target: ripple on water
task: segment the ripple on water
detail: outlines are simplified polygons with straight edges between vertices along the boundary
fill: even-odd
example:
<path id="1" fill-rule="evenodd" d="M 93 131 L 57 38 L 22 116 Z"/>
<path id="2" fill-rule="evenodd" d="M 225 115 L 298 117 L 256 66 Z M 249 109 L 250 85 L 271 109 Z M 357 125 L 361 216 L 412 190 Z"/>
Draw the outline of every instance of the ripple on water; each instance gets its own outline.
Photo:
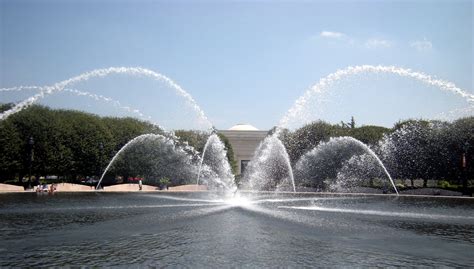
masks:
<path id="1" fill-rule="evenodd" d="M 374 210 L 384 212 L 399 212 L 472 216 L 472 202 L 452 202 L 445 200 L 422 202 L 417 198 L 403 199 L 352 197 L 340 197 L 280 195 L 249 196 L 243 201 L 231 202 L 203 195 L 175 195 L 170 198 L 157 195 L 132 195 L 103 194 L 99 195 L 59 196 L 39 200 L 31 196 L 31 201 L 14 199 L 14 206 L 4 199 L 0 208 L 0 266 L 25 267 L 81 266 L 92 267 L 116 266 L 129 267 L 157 266 L 186 267 L 280 267 L 331 266 L 350 267 L 412 267 L 416 266 L 433 267 L 453 266 L 464 267 L 472 264 L 471 254 L 474 250 L 474 222 L 470 219 L 459 219 L 413 218 L 382 214 L 366 214 L 348 213 L 343 210 Z M 310 207 L 314 206 L 343 209 L 339 212 L 300 210 L 291 207 Z M 37 202 L 35 208 L 31 208 L 33 200 Z"/>

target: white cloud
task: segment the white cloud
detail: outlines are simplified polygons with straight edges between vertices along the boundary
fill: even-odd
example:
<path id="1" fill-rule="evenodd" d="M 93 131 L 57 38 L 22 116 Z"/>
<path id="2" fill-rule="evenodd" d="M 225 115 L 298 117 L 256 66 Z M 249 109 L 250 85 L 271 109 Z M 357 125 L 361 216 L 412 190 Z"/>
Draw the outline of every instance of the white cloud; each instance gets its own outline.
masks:
<path id="1" fill-rule="evenodd" d="M 410 46 L 418 50 L 419 51 L 428 51 L 432 49 L 433 47 L 432 43 L 425 38 L 422 40 L 417 40 L 410 43 Z"/>
<path id="2" fill-rule="evenodd" d="M 383 39 L 371 38 L 373 39 L 368 39 L 365 44 L 365 47 L 370 49 L 381 48 L 389 48 L 392 46 L 392 42 Z"/>
<path id="3" fill-rule="evenodd" d="M 383 39 L 379 38 L 372 38 L 365 41 L 365 42 L 359 39 L 359 41 L 350 36 L 346 34 L 341 32 L 331 31 L 325 31 L 327 30 L 319 32 L 319 37 L 315 36 L 311 37 L 315 39 L 319 38 L 323 38 L 329 40 L 337 41 L 337 43 L 344 43 L 351 46 L 358 46 L 358 47 L 362 46 L 369 49 L 384 48 L 388 48 L 393 47 L 394 43 L 388 40 Z M 329 42 L 334 43 L 335 42 Z"/>
<path id="4" fill-rule="evenodd" d="M 320 34 L 320 37 L 328 38 L 339 39 L 345 38 L 347 36 L 343 33 L 339 32 L 326 31 L 322 31 Z"/>

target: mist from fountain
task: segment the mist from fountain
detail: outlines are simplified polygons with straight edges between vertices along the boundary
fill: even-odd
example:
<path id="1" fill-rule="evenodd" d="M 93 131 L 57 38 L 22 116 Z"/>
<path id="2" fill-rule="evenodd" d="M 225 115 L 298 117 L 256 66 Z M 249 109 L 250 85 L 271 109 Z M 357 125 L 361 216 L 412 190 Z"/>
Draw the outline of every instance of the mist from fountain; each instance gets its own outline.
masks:
<path id="1" fill-rule="evenodd" d="M 227 151 L 225 150 L 225 146 L 217 134 L 213 133 L 208 138 L 204 147 L 198 171 L 196 184 L 199 185 L 201 177 L 205 179 L 208 186 L 216 184 L 218 185 L 216 187 L 222 186 L 228 191 L 232 191 L 232 192 L 236 190 L 235 179 L 233 174 L 232 169 L 227 159 Z"/>
<path id="2" fill-rule="evenodd" d="M 7 88 L 0 88 L 0 92 L 9 92 L 16 91 L 31 90 L 39 90 L 43 87 L 40 86 L 32 85 L 27 85 L 23 86 L 18 86 Z"/>
<path id="3" fill-rule="evenodd" d="M 281 183 L 287 182 L 296 191 L 292 167 L 286 149 L 278 137 L 279 132 L 293 123 L 308 122 L 310 115 L 304 112 L 312 105 L 311 100 L 315 95 L 327 92 L 339 81 L 356 75 L 372 73 L 376 74 L 381 73 L 393 74 L 402 77 L 413 79 L 459 96 L 470 104 L 470 112 L 474 106 L 474 95 L 459 88 L 452 82 L 436 79 L 429 75 L 408 69 L 391 66 L 380 66 L 364 65 L 362 66 L 349 67 L 337 71 L 320 80 L 300 97 L 296 101 L 294 105 L 280 121 L 275 133 L 264 140 L 256 151 L 254 159 L 250 164 L 246 178 L 252 188 L 265 189 L 270 187 L 278 189 L 281 185 L 279 181 L 283 179 Z M 0 120 L 5 119 L 11 115 L 31 105 L 46 96 L 61 92 L 68 92 L 111 103 L 129 112 L 137 114 L 141 117 L 146 117 L 139 110 L 124 106 L 117 101 L 104 96 L 74 89 L 69 86 L 95 78 L 105 77 L 111 74 L 122 74 L 147 77 L 164 83 L 175 91 L 180 96 L 185 99 L 186 103 L 194 110 L 205 127 L 210 129 L 212 125 L 190 94 L 170 79 L 163 75 L 150 70 L 138 67 L 134 68 L 124 67 L 112 67 L 110 68 L 94 70 L 49 86 L 22 86 L 10 88 L 1 88 L 0 92 L 17 91 L 28 89 L 37 89 L 41 91 L 17 104 L 11 109 L 0 114 Z M 224 146 L 216 135 L 211 135 L 206 143 L 199 167 L 197 179 L 198 185 L 202 174 L 220 184 L 229 188 L 234 188 L 233 177 L 227 161 L 223 162 L 225 153 Z M 379 165 L 390 180 L 395 192 L 399 193 L 390 175 L 379 157 L 366 145 L 355 139 L 346 136 L 345 138 L 336 138 L 329 140 L 339 143 L 348 143 L 359 146 L 367 154 Z M 128 147 L 146 139 L 147 135 L 138 137 L 130 141 L 114 156 L 101 177 L 100 182 L 119 154 Z M 205 158 L 213 154 L 207 152 L 216 151 L 215 156 L 221 156 L 213 161 L 217 164 L 213 165 L 205 164 Z M 287 178 L 274 179 L 280 176 L 284 174 Z M 355 157 L 351 164 L 357 163 Z M 328 144 L 320 144 L 321 148 Z"/>
<path id="4" fill-rule="evenodd" d="M 337 179 L 337 174 L 343 167 L 345 162 L 349 160 L 355 155 L 368 154 L 379 166 L 389 180 L 395 192 L 398 196 L 398 191 L 390 174 L 375 152 L 362 142 L 352 137 L 336 137 L 331 139 L 327 142 L 322 142 L 310 151 L 303 155 L 297 163 L 295 169 L 298 178 L 310 184 L 318 181 L 321 188 L 322 186 L 324 181 L 330 178 L 341 181 L 341 178 Z M 338 182 L 324 182 L 326 184 L 338 184 Z"/>
<path id="5" fill-rule="evenodd" d="M 150 156 L 164 158 L 164 161 L 154 162 L 157 161 L 146 157 L 146 162 L 153 162 L 149 164 L 154 170 L 167 169 L 169 174 L 176 174 L 176 173 L 185 174 L 185 169 L 190 169 L 189 175 L 193 175 L 196 167 L 195 160 L 197 160 L 197 152 L 190 146 L 185 145 L 183 146 L 179 145 L 177 141 L 172 137 L 168 137 L 158 134 L 145 134 L 136 137 L 124 145 L 113 157 L 104 170 L 96 187 L 98 190 L 104 178 L 107 173 L 116 163 L 118 159 L 135 146 L 144 146 L 146 142 L 151 142 L 155 141 L 159 142 L 151 147 L 160 147 L 159 149 L 155 148 L 147 148 L 146 150 Z M 147 152 L 139 152 L 144 154 Z M 181 167 L 184 165 L 188 167 Z"/>
<path id="6" fill-rule="evenodd" d="M 355 155 L 346 161 L 344 161 L 342 168 L 337 173 L 335 182 L 329 186 L 330 190 L 334 192 L 356 192 L 358 193 L 379 192 L 375 190 L 381 188 L 386 193 L 388 190 L 387 184 L 391 184 L 386 179 L 386 175 L 383 169 L 372 155 L 365 153 L 359 155 Z M 383 163 L 386 168 L 388 163 Z"/>
<path id="7" fill-rule="evenodd" d="M 460 156 L 468 150 L 470 138 L 472 133 L 472 127 L 467 127 L 456 122 L 452 123 L 433 121 L 408 121 L 400 124 L 395 130 L 389 134 L 384 135 L 382 139 L 378 142 L 377 149 L 382 160 L 388 169 L 397 178 L 410 178 L 413 180 L 400 182 L 403 185 L 414 186 L 414 178 L 423 178 L 423 186 L 427 188 L 427 180 L 432 179 L 426 175 L 437 175 L 439 171 L 454 171 L 453 167 L 459 166 L 459 159 L 446 157 L 452 154 L 452 156 Z M 465 143 L 459 143 L 460 139 L 466 141 Z M 450 176 L 456 177 L 455 173 Z"/>
<path id="8" fill-rule="evenodd" d="M 290 124 L 299 123 L 303 124 L 308 123 L 313 119 L 308 117 L 316 115 L 308 115 L 306 110 L 313 105 L 310 101 L 316 95 L 328 92 L 335 83 L 342 80 L 356 75 L 373 73 L 375 74 L 384 73 L 393 74 L 402 77 L 413 79 L 421 82 L 427 85 L 433 86 L 445 91 L 455 94 L 466 100 L 470 105 L 470 107 L 474 107 L 474 94 L 469 93 L 464 90 L 459 88 L 453 83 L 448 81 L 437 79 L 424 73 L 412 71 L 413 70 L 392 66 L 383 66 L 364 65 L 360 66 L 350 66 L 344 69 L 341 69 L 321 79 L 296 100 L 294 104 L 288 111 L 284 117 L 280 120 L 278 126 L 281 128 L 288 128 Z"/>
<path id="9" fill-rule="evenodd" d="M 90 92 L 76 89 L 68 88 L 64 88 L 62 92 L 73 94 L 77 96 L 82 96 L 98 101 L 104 102 L 112 105 L 113 106 L 125 111 L 125 112 L 136 115 L 143 120 L 147 121 L 159 128 L 164 129 L 158 123 L 152 122 L 152 117 L 148 115 L 148 116 L 143 113 L 138 109 L 128 106 L 121 104 L 121 102 L 112 98 L 104 96 L 99 94 L 95 94 Z M 26 90 L 34 90 L 39 91 L 43 88 L 39 86 L 19 86 L 21 87 L 10 88 L 6 88 L 0 89 L 0 92 L 16 92 Z M 46 95 L 39 98 L 36 102 L 46 97 Z"/>
<path id="10" fill-rule="evenodd" d="M 279 138 L 274 133 L 264 139 L 256 150 L 253 158 L 246 168 L 247 170 L 244 176 L 244 181 L 247 186 L 245 187 L 255 190 L 279 190 L 289 186 L 294 193 L 296 190 L 292 167 L 285 147 Z"/>
<path id="11" fill-rule="evenodd" d="M 203 166 L 204 159 L 207 149 L 208 148 L 211 141 L 211 135 L 207 140 L 203 149 L 203 154 L 202 152 L 201 160 L 199 166 L 198 172 L 196 185 L 199 185 L 200 177 Z"/>
<path id="12" fill-rule="evenodd" d="M 20 111 L 26 108 L 48 95 L 58 92 L 64 91 L 64 89 L 80 82 L 87 81 L 93 78 L 105 77 L 112 74 L 123 74 L 148 77 L 158 81 L 164 82 L 167 85 L 186 101 L 186 104 L 192 108 L 198 116 L 201 125 L 206 129 L 211 130 L 212 125 L 202 110 L 197 104 L 191 95 L 169 78 L 161 74 L 145 68 L 137 67 L 111 67 L 104 69 L 97 69 L 54 84 L 50 86 L 39 87 L 41 88 L 40 92 L 24 100 L 17 104 L 12 108 L 0 114 L 0 120 L 5 119 L 11 115 Z M 37 86 L 20 86 L 22 87 L 4 88 L 0 89 L 1 91 L 14 90 L 24 88 L 33 88 Z"/>
<path id="13" fill-rule="evenodd" d="M 301 96 L 288 111 L 284 117 L 279 122 L 274 135 L 278 136 L 281 131 L 293 124 L 298 123 L 301 125 L 311 122 L 313 117 L 318 115 L 309 114 L 307 110 L 321 100 L 317 99 L 314 101 L 315 95 L 322 99 L 321 94 L 328 93 L 333 86 L 339 81 L 356 75 L 373 73 L 376 74 L 382 73 L 393 74 L 398 76 L 416 80 L 426 84 L 457 95 L 466 100 L 469 105 L 469 109 L 463 109 L 463 111 L 473 111 L 474 105 L 474 95 L 469 93 L 464 90 L 459 88 L 453 83 L 448 81 L 437 79 L 424 73 L 412 71 L 413 70 L 392 66 L 381 66 L 363 65 L 361 66 L 349 67 L 337 71 L 321 79 Z M 389 179 L 397 195 L 398 191 L 390 175 L 385 166 L 377 155 L 366 145 L 355 139 L 347 137 L 343 138 L 331 139 L 332 143 L 345 143 L 349 142 L 358 145 L 378 163 Z M 321 147 L 325 147 L 327 144 L 320 144 Z M 301 166 L 301 158 L 297 165 Z M 313 153 L 318 151 L 314 148 Z"/>

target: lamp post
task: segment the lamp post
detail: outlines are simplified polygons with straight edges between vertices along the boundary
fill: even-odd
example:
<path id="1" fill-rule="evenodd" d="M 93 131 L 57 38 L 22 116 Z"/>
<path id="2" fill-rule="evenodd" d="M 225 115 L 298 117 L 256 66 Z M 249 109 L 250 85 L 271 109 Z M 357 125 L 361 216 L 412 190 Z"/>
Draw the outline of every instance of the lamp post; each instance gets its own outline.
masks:
<path id="1" fill-rule="evenodd" d="M 104 146 L 102 141 L 101 143 L 100 141 L 99 146 L 99 171 L 98 173 L 99 177 L 99 181 L 100 179 L 102 168 L 102 158 Z"/>
<path id="2" fill-rule="evenodd" d="M 31 135 L 28 141 L 29 149 L 29 174 L 28 185 L 28 189 L 31 189 L 32 170 L 32 165 L 34 157 L 33 147 L 34 145 L 34 140 L 32 136 Z"/>
<path id="3" fill-rule="evenodd" d="M 466 141 L 463 147 L 462 160 L 462 176 L 463 192 L 464 194 L 468 194 L 467 185 L 467 179 L 468 175 L 467 168 L 467 160 L 466 156 L 468 152 L 470 146 L 468 142 Z"/>

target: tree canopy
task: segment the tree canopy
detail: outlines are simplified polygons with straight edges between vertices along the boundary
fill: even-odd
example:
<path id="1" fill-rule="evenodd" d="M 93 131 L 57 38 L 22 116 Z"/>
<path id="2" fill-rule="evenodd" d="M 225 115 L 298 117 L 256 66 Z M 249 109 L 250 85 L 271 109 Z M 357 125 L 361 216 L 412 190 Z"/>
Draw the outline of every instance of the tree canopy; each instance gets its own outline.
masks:
<path id="1" fill-rule="evenodd" d="M 467 117 L 450 122 L 419 120 L 407 120 L 396 123 L 392 129 L 376 126 L 357 126 L 353 117 L 349 123 L 336 125 L 321 121 L 314 122 L 294 131 L 283 130 L 278 134 L 288 153 L 293 168 L 305 154 L 309 154 L 318 146 L 326 145 L 319 151 L 317 161 L 310 166 L 316 169 L 308 169 L 296 173 L 305 178 L 300 181 L 307 185 L 321 185 L 321 181 L 328 177 L 335 177 L 340 169 L 350 162 L 351 168 L 365 158 L 346 156 L 349 151 L 343 148 L 339 153 L 327 144 L 331 137 L 350 136 L 363 142 L 376 152 L 393 177 L 404 179 L 439 179 L 455 181 L 465 177 L 474 178 L 473 158 L 474 142 L 474 117 Z M 31 174 L 35 177 L 53 175 L 59 176 L 62 181 L 76 181 L 89 176 L 98 177 L 115 154 L 132 139 L 143 134 L 158 134 L 169 136 L 153 124 L 132 118 L 123 118 L 103 117 L 78 111 L 66 110 L 55 110 L 42 106 L 34 105 L 15 114 L 0 122 L 0 182 L 13 179 L 20 180 L 28 175 L 31 167 Z M 122 157 L 111 171 L 115 175 L 165 177 L 170 178 L 172 184 L 182 184 L 193 172 L 183 169 L 181 174 L 174 179 L 170 169 L 156 169 L 156 164 L 161 162 L 156 156 L 165 154 L 171 146 L 156 140 L 151 140 L 144 143 L 155 148 L 144 155 L 147 160 L 141 162 L 138 157 L 133 158 L 133 152 L 141 150 L 138 146 L 128 150 L 131 155 Z M 174 133 L 175 147 L 185 149 L 192 146 L 194 153 L 202 152 L 209 135 L 208 133 L 188 130 L 181 130 Z M 218 134 L 227 152 L 227 158 L 234 172 L 236 167 L 231 144 L 226 137 Z M 194 160 L 187 160 L 181 154 L 166 157 L 181 166 Z M 14 104 L 0 104 L 0 112 L 11 108 Z M 310 170 L 319 171 L 320 176 L 311 175 Z M 462 167 L 463 155 L 466 161 L 466 168 Z M 330 161 L 321 159 L 323 156 L 330 156 Z M 357 149 L 353 149 L 354 155 L 359 154 Z M 309 181 L 316 178 L 318 182 Z M 148 162 L 149 170 L 145 169 Z M 306 163 L 312 159 L 308 157 Z M 328 162 L 334 165 L 328 166 Z"/>
<path id="2" fill-rule="evenodd" d="M 349 136 L 357 139 L 366 144 L 377 153 L 393 177 L 403 179 L 424 179 L 425 185 L 428 179 L 459 181 L 463 178 L 474 178 L 474 170 L 472 166 L 474 143 L 474 117 L 467 117 L 451 122 L 420 120 L 408 120 L 397 122 L 392 129 L 376 126 L 365 126 L 357 127 L 353 118 L 350 124 L 333 125 L 322 121 L 316 121 L 292 132 L 284 129 L 279 135 L 286 147 L 297 176 L 299 183 L 309 186 L 321 186 L 323 180 L 330 178 L 336 178 L 338 173 L 345 167 L 344 173 L 348 174 L 349 159 L 351 167 L 367 158 L 363 156 L 350 158 L 354 155 L 361 155 L 357 151 L 344 149 L 337 151 L 341 146 L 333 141 L 327 144 L 331 137 Z M 366 177 L 370 177 L 369 173 L 362 173 L 360 168 L 358 172 L 353 170 L 353 174 L 360 174 Z M 464 153 L 467 167 L 463 168 L 461 164 Z M 327 153 L 332 153 L 330 157 Z M 318 150 L 314 151 L 318 146 Z"/>

